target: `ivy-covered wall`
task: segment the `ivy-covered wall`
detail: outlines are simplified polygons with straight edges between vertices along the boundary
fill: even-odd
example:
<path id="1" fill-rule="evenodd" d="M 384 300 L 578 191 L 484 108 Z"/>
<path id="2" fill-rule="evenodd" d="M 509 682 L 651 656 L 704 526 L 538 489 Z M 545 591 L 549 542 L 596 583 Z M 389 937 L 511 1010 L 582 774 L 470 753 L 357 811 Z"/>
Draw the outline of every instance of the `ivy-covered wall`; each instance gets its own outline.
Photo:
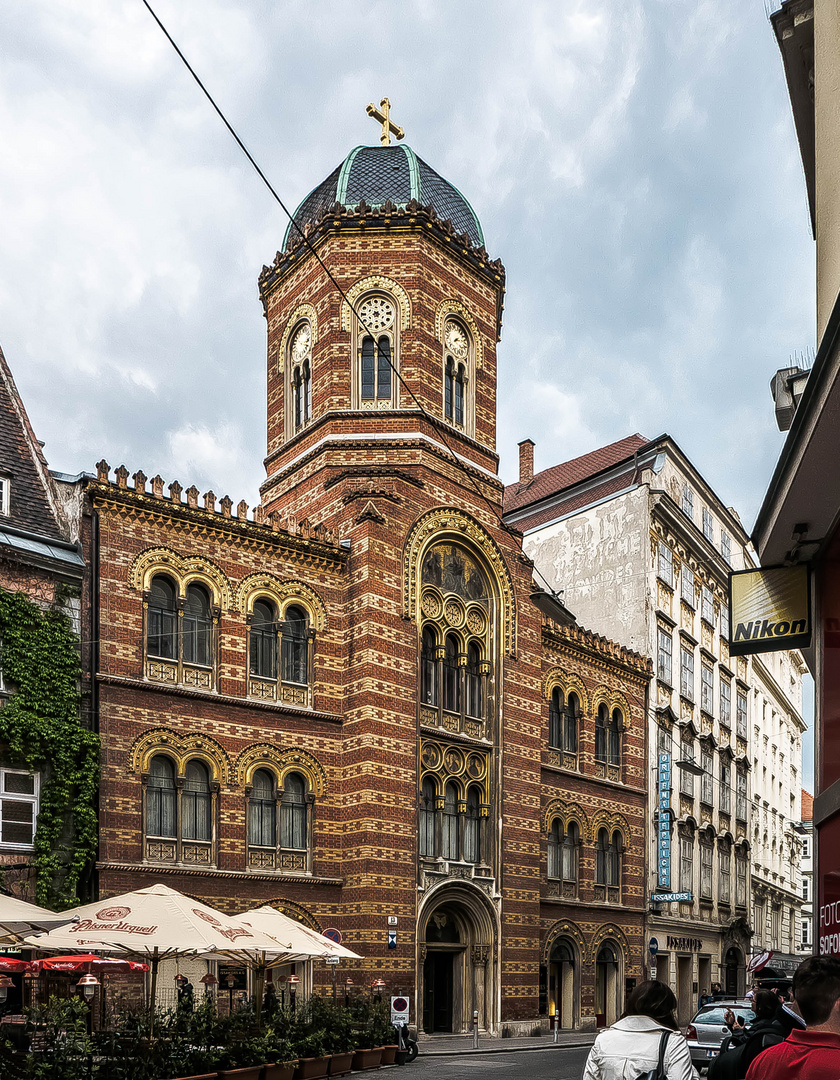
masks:
<path id="1" fill-rule="evenodd" d="M 56 910 L 79 903 L 77 892 L 85 870 L 95 858 L 97 846 L 97 822 L 96 799 L 99 778 L 100 754 L 98 737 L 81 723 L 79 704 L 79 643 L 67 613 L 61 605 L 67 591 L 58 588 L 56 605 L 46 611 L 22 594 L 0 590 L 0 632 L 2 672 L 8 696 L 0 711 L 0 757 L 7 766 L 24 767 L 41 774 L 40 805 L 34 844 L 36 903 Z"/>

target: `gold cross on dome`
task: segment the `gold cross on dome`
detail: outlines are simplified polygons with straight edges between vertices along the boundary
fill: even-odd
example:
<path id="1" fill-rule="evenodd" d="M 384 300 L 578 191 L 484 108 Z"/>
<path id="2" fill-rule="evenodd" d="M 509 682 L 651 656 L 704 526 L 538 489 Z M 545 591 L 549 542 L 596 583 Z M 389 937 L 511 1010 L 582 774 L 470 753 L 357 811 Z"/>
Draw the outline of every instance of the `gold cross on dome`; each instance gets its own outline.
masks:
<path id="1" fill-rule="evenodd" d="M 386 146 L 391 144 L 391 140 L 390 135 L 393 134 L 398 141 L 403 139 L 405 134 L 403 129 L 392 122 L 389 118 L 390 102 L 387 97 L 381 100 L 379 110 L 371 102 L 366 108 L 367 114 L 383 125 L 380 140 L 381 144 Z"/>

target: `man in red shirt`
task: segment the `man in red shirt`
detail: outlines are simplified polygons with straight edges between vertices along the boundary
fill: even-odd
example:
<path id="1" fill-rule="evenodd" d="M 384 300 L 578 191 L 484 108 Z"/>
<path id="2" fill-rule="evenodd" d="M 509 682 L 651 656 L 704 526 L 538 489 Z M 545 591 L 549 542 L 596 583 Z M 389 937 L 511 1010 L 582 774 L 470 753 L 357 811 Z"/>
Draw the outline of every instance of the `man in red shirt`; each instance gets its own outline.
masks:
<path id="1" fill-rule="evenodd" d="M 748 1069 L 746 1080 L 840 1080 L 840 959 L 833 957 L 810 957 L 799 966 L 793 978 L 793 994 L 796 1005 L 807 1026 L 806 1030 L 793 1030 L 788 1038 L 758 1055 Z"/>

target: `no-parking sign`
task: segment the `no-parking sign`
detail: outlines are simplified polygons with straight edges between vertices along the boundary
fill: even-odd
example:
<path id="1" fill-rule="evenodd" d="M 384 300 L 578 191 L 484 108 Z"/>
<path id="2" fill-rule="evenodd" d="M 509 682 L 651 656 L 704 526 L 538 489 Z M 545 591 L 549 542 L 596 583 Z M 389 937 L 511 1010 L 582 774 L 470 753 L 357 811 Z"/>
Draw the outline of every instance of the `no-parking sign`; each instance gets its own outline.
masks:
<path id="1" fill-rule="evenodd" d="M 390 998 L 391 1006 L 391 1021 L 393 1025 L 405 1024 L 407 1025 L 409 1021 L 409 1002 L 407 998 L 402 996 L 396 996 Z"/>

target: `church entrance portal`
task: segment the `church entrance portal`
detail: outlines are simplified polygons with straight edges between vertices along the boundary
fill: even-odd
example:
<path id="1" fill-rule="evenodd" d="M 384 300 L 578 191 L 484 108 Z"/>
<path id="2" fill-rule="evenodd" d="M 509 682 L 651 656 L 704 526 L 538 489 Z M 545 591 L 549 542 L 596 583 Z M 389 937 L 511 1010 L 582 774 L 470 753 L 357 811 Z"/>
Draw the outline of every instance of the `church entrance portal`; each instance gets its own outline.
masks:
<path id="1" fill-rule="evenodd" d="M 575 1007 L 575 956 L 572 944 L 562 939 L 553 948 L 550 959 L 549 974 L 549 1015 L 553 1017 L 557 1013 L 560 1028 L 572 1029 L 576 1026 Z"/>
<path id="2" fill-rule="evenodd" d="M 492 1030 L 493 1024 L 492 1013 L 494 996 L 492 990 L 495 967 L 491 942 L 495 939 L 495 921 L 484 897 L 471 887 L 448 887 L 438 891 L 437 902 L 420 914 L 419 927 L 422 985 L 418 987 L 423 1031 L 428 1034 L 468 1032 L 472 1030 L 473 1011 L 478 1010 L 480 1030 Z"/>
<path id="3" fill-rule="evenodd" d="M 618 1000 L 619 968 L 617 947 L 608 941 L 599 950 L 596 961 L 595 1003 L 596 1025 L 599 1028 L 611 1025 L 618 1019 Z"/>

